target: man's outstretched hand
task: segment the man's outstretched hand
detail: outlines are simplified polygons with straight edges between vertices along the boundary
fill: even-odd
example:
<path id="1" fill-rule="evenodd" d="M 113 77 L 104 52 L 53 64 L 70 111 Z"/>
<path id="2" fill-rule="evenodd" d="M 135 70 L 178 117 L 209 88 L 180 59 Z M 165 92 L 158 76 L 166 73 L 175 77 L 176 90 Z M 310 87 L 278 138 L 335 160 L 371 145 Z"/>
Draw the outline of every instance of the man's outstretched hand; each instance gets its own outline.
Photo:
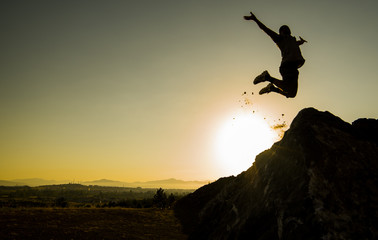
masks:
<path id="1" fill-rule="evenodd" d="M 299 44 L 307 43 L 307 41 L 303 39 L 303 38 L 299 36 L 300 39 Z"/>
<path id="2" fill-rule="evenodd" d="M 255 15 L 251 12 L 250 11 L 250 16 L 244 16 L 244 19 L 247 20 L 251 20 L 255 21 L 257 19 Z"/>

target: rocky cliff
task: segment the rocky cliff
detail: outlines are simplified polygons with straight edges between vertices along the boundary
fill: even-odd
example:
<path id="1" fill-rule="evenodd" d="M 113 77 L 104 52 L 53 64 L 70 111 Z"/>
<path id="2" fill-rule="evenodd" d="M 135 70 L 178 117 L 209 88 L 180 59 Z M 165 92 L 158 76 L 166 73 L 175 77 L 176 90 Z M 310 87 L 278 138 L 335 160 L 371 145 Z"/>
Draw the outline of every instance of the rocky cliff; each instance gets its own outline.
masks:
<path id="1" fill-rule="evenodd" d="M 197 190 L 177 203 L 175 211 L 191 239 L 309 239 L 378 239 L 378 120 L 370 119 L 360 119 L 350 124 L 327 112 L 321 112 L 311 107 L 299 112 L 281 141 L 277 142 L 269 149 L 258 155 L 252 167 L 236 177 L 222 178 Z"/>

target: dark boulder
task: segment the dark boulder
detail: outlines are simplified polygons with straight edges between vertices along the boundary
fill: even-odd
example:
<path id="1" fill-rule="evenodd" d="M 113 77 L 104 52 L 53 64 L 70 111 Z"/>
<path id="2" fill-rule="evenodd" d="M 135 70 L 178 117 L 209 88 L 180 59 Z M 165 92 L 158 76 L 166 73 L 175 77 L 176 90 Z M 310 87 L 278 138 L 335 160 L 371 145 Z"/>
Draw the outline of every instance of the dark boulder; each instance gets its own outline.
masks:
<path id="1" fill-rule="evenodd" d="M 358 120 L 351 124 L 347 123 L 328 112 L 321 112 L 310 107 L 299 112 L 281 141 L 277 142 L 269 149 L 258 155 L 252 167 L 235 177 L 224 178 L 203 187 L 179 201 L 176 205 L 176 214 L 181 220 L 190 239 L 301 239 L 378 239 L 378 164 L 378 153 L 377 120 L 372 119 Z"/>

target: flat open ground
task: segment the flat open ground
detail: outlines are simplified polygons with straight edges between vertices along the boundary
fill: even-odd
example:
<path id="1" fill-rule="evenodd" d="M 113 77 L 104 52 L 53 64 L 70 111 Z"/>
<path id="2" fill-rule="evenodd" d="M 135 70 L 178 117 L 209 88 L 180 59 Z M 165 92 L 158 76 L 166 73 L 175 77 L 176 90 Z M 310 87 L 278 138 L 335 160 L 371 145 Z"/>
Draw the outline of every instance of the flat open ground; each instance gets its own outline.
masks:
<path id="1" fill-rule="evenodd" d="M 178 220 L 175 218 L 172 210 L 146 209 L 135 209 L 113 208 L 106 209 L 100 208 L 41 208 L 0 208 L 0 239 L 103 239 L 161 239 L 178 240 L 188 238 L 181 231 L 181 226 Z"/>

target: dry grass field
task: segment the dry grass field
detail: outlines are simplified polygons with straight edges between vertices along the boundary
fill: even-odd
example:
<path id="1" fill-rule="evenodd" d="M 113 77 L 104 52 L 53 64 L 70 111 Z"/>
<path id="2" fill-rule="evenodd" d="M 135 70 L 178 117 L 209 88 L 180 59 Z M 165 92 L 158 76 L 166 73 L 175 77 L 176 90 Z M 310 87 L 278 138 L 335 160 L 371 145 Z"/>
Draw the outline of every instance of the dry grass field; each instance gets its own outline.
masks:
<path id="1" fill-rule="evenodd" d="M 172 210 L 146 209 L 106 208 L 5 208 L 0 208 L 0 239 L 84 239 L 136 239 L 140 240 L 145 239 L 164 239 L 171 240 L 188 238 L 181 231 L 181 227 Z"/>

